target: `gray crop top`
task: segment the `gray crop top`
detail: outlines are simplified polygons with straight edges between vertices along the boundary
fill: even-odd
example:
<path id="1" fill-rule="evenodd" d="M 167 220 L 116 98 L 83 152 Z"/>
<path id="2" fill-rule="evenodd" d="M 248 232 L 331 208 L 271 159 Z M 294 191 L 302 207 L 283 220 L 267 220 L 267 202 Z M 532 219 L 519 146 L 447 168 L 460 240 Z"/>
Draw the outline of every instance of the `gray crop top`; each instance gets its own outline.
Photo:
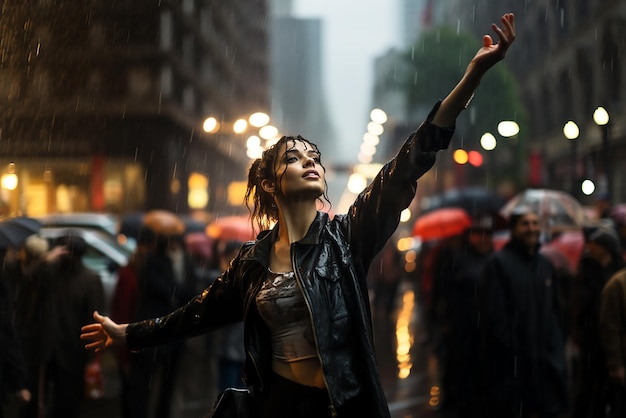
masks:
<path id="1" fill-rule="evenodd" d="M 259 313 L 270 329 L 271 337 L 272 355 L 274 359 L 285 362 L 293 362 L 310 358 L 316 357 L 317 353 L 312 328 L 311 318 L 302 293 L 296 281 L 294 272 L 278 273 L 268 270 L 268 275 L 255 299 Z"/>

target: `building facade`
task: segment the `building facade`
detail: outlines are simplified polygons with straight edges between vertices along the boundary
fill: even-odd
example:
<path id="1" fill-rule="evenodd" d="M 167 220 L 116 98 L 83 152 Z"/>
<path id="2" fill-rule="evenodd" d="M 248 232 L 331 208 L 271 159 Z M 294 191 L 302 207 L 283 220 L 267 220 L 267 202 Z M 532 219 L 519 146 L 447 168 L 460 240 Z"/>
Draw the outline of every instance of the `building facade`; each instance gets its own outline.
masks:
<path id="1" fill-rule="evenodd" d="M 53 212 L 94 211 L 123 212 L 161 208 L 183 213 L 195 209 L 211 212 L 235 212 L 241 208 L 228 194 L 231 183 L 245 180 L 248 163 L 243 136 L 226 132 L 207 134 L 202 130 L 203 119 L 212 114 L 225 124 L 257 111 L 269 112 L 269 84 L 268 37 L 266 31 L 267 8 L 265 0 L 217 2 L 199 0 L 114 2 L 90 1 L 81 2 L 40 0 L 26 3 L 3 2 L 0 18 L 2 66 L 0 74 L 0 168 L 3 179 L 0 208 L 4 214 L 26 213 L 33 216 Z"/>
<path id="2" fill-rule="evenodd" d="M 594 199 L 594 194 L 586 198 L 580 191 L 581 182 L 587 178 L 595 183 L 597 192 L 610 191 L 614 202 L 626 200 L 625 170 L 621 162 L 626 154 L 626 110 L 625 103 L 626 63 L 624 59 L 626 31 L 626 2 L 619 0 L 567 0 L 556 2 L 526 2 L 483 0 L 469 3 L 452 2 L 446 16 L 457 19 L 460 25 L 479 36 L 500 14 L 510 10 L 516 13 L 516 39 L 513 51 L 506 60 L 518 79 L 521 95 L 530 116 L 528 137 L 529 143 L 529 186 L 557 188 L 569 191 L 587 204 Z M 610 117 L 608 125 L 600 126 L 595 123 L 593 115 L 598 106 L 604 108 Z M 568 121 L 575 122 L 579 129 L 577 138 L 569 141 L 562 130 Z M 539 170 L 539 176 L 532 172 Z"/>

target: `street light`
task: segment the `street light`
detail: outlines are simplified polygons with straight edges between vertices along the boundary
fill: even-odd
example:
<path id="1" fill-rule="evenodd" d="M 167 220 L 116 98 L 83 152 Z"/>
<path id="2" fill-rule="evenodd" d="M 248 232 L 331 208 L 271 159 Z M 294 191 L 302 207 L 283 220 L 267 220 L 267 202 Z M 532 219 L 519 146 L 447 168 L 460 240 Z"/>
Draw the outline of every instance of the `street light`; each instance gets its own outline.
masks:
<path id="1" fill-rule="evenodd" d="M 606 185 L 606 189 L 610 202 L 613 197 L 613 185 L 610 150 L 610 139 L 609 124 L 610 118 L 607 110 L 600 106 L 596 108 L 593 114 L 593 121 L 602 129 L 602 140 L 603 164 L 605 168 Z"/>
<path id="2" fill-rule="evenodd" d="M 203 123 L 203 130 L 208 133 L 212 133 L 216 132 L 219 128 L 220 124 L 219 123 L 215 117 L 207 117 Z"/>
<path id="3" fill-rule="evenodd" d="M 563 128 L 563 133 L 566 139 L 571 141 L 571 184 L 571 188 L 570 188 L 572 195 L 576 196 L 578 191 L 577 184 L 577 140 L 576 140 L 579 136 L 580 131 L 578 125 L 572 121 L 568 121 Z"/>
<path id="4" fill-rule="evenodd" d="M 495 149 L 497 145 L 497 141 L 494 135 L 488 132 L 486 132 L 481 136 L 480 143 L 482 148 L 487 151 L 491 151 Z"/>
<path id="5" fill-rule="evenodd" d="M 576 123 L 572 121 L 568 121 L 564 126 L 563 131 L 565 137 L 569 140 L 574 140 L 578 138 L 579 134 L 579 128 Z"/>
<path id="6" fill-rule="evenodd" d="M 207 117 L 203 122 L 203 130 L 207 133 L 213 134 L 221 130 L 222 126 L 232 126 L 232 133 L 239 134 L 246 132 L 249 126 L 257 128 L 261 128 L 269 124 L 271 118 L 266 113 L 260 112 L 256 112 L 247 117 L 240 117 L 234 120 L 234 122 L 227 122 L 220 120 L 213 116 Z"/>
<path id="7" fill-rule="evenodd" d="M 498 133 L 502 136 L 506 138 L 512 137 L 518 134 L 520 129 L 518 124 L 514 121 L 500 121 L 497 127 Z"/>
<path id="8" fill-rule="evenodd" d="M 251 115 L 250 116 L 248 120 L 250 124 L 251 125 L 255 127 L 259 128 L 268 124 L 270 120 L 270 116 L 265 113 L 261 112 L 256 112 Z"/>

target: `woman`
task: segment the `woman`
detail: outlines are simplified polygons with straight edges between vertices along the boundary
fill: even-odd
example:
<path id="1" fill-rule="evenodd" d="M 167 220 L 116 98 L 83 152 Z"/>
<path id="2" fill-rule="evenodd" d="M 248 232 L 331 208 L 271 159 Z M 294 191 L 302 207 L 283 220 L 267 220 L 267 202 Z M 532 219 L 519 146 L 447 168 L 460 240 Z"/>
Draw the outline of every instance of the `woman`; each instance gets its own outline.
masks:
<path id="1" fill-rule="evenodd" d="M 424 123 L 407 140 L 396 157 L 384 167 L 365 191 L 360 194 L 346 215 L 338 215 L 331 220 L 326 213 L 318 211 L 317 202 L 325 200 L 326 183 L 318 149 L 313 143 L 301 137 L 284 137 L 253 163 L 249 173 L 246 203 L 253 202 L 252 214 L 262 228 L 275 221 L 274 229 L 263 231 L 254 242 L 246 243 L 221 277 L 185 306 L 162 318 L 129 324 L 116 324 L 107 317 L 94 313 L 95 323 L 84 327 L 82 338 L 87 341 L 86 348 L 100 350 L 112 345 L 125 343 L 132 349 L 146 347 L 188 337 L 238 321 L 244 321 L 246 357 L 245 380 L 254 395 L 254 409 L 257 417 L 341 417 L 364 416 L 389 417 L 389 411 L 378 375 L 373 348 L 366 276 L 370 263 L 397 227 L 401 211 L 410 205 L 415 193 L 417 180 L 433 166 L 438 149 L 446 149 L 453 133 L 456 116 L 467 106 L 484 73 L 503 58 L 515 37 L 513 14 L 506 14 L 501 17 L 502 28 L 492 25 L 500 41 L 495 45 L 489 35 L 483 36 L 483 46 L 469 64 L 462 79 L 444 100 L 436 105 Z"/>

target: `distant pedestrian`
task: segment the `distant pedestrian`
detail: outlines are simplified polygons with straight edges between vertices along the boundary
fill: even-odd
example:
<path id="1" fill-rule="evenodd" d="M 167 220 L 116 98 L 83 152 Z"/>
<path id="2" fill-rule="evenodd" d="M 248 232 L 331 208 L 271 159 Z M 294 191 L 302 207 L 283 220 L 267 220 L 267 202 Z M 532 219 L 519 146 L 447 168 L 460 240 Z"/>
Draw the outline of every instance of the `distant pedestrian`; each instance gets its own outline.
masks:
<path id="1" fill-rule="evenodd" d="M 218 380 L 217 385 L 219 392 L 230 387 L 241 388 L 245 388 L 246 386 L 243 380 L 243 375 L 245 356 L 243 323 L 235 323 L 222 328 L 212 333 L 212 341 L 218 362 Z M 230 262 L 236 257 L 243 242 L 234 240 L 232 241 L 219 241 L 216 246 L 216 251 L 219 264 L 219 269 L 214 271 L 212 275 L 213 280 L 217 279 L 223 271 L 227 269 Z"/>
<path id="2" fill-rule="evenodd" d="M 49 248 L 48 242 L 44 238 L 34 235 L 27 238 L 17 254 L 17 262 L 9 275 L 15 308 L 15 325 L 20 339 L 27 372 L 26 386 L 32 395 L 30 402 L 19 404 L 19 417 L 26 418 L 42 416 L 47 415 L 51 397 L 48 390 L 50 380 L 49 367 L 58 339 L 55 317 L 56 289 L 54 272 L 46 262 L 46 258 Z"/>
<path id="3" fill-rule="evenodd" d="M 588 230 L 585 237 L 585 247 L 574 282 L 572 334 L 571 338 L 574 344 L 578 347 L 579 355 L 574 368 L 574 394 L 572 414 L 573 418 L 591 418 L 602 417 L 606 408 L 605 390 L 608 380 L 605 356 L 600 342 L 599 323 L 599 318 L 602 290 L 610 277 L 625 266 L 617 233 L 610 227 L 599 226 Z"/>
<path id="4" fill-rule="evenodd" d="M 597 196 L 594 202 L 594 208 L 596 220 L 605 220 L 612 221 L 610 216 L 612 208 L 611 197 L 610 193 L 606 192 L 600 192 Z"/>
<path id="5" fill-rule="evenodd" d="M 622 255 L 626 260 L 626 204 L 615 205 L 612 209 L 610 216 L 613 222 L 620 241 L 620 245 L 622 253 Z"/>
<path id="6" fill-rule="evenodd" d="M 3 407 L 5 396 L 16 397 L 20 403 L 26 404 L 30 401 L 32 396 L 27 387 L 27 373 L 25 361 L 23 355 L 23 349 L 21 340 L 16 329 L 15 318 L 15 309 L 12 290 L 9 281 L 7 272 L 10 268 L 5 257 L 7 250 L 3 248 L 0 252 L 0 418 L 4 417 Z"/>
<path id="7" fill-rule="evenodd" d="M 485 264 L 494 251 L 493 234 L 494 219 L 490 216 L 482 216 L 473 220 L 472 224 L 464 233 L 461 247 L 449 252 L 447 258 L 442 261 L 435 283 L 437 304 L 440 308 L 439 321 L 442 337 L 442 344 L 440 365 L 443 396 L 443 409 L 459 417 L 464 416 L 473 404 L 479 380 L 479 369 L 477 365 L 480 351 L 478 326 L 480 322 L 479 311 L 478 291 Z"/>
<path id="8" fill-rule="evenodd" d="M 65 251 L 58 259 L 53 279 L 54 293 L 52 293 L 54 310 L 52 325 L 56 340 L 50 360 L 47 365 L 48 382 L 50 391 L 50 416 L 56 417 L 75 418 L 79 416 L 85 397 L 85 371 L 87 364 L 95 359 L 94 353 L 86 353 L 79 337 L 81 327 L 88 323 L 93 309 L 104 309 L 104 291 L 99 275 L 85 266 L 83 260 L 88 248 L 84 238 L 70 235 L 60 238 L 56 244 Z"/>
<path id="9" fill-rule="evenodd" d="M 622 269 L 612 277 L 603 289 L 600 310 L 600 340 L 604 350 L 609 379 L 605 392 L 609 411 L 608 418 L 626 417 L 626 293 L 626 269 Z"/>
<path id="10" fill-rule="evenodd" d="M 153 247 L 146 255 L 139 277 L 139 298 L 136 312 L 135 321 L 143 320 L 164 315 L 182 306 L 195 294 L 197 282 L 195 264 L 185 249 L 182 235 L 156 233 Z M 133 418 L 145 418 L 149 417 L 168 418 L 171 414 L 175 385 L 179 375 L 184 347 L 184 341 L 171 341 L 171 343 L 139 351 L 131 356 L 131 379 L 132 383 L 131 404 Z"/>
<path id="11" fill-rule="evenodd" d="M 128 263 L 120 268 L 118 272 L 118 280 L 111 301 L 111 318 L 120 322 L 132 322 L 138 318 L 137 313 L 140 296 L 140 278 L 145 270 L 146 258 L 155 245 L 155 234 L 148 228 L 141 228 L 137 240 L 137 246 Z M 143 392 L 143 388 L 138 390 L 137 386 L 146 386 L 146 382 L 142 379 L 138 380 L 137 376 L 133 371 L 133 362 L 142 355 L 131 352 L 126 346 L 115 347 L 115 351 L 120 379 L 120 405 L 122 418 L 141 418 L 133 414 L 133 404 L 138 403 L 137 392 Z"/>
<path id="12" fill-rule="evenodd" d="M 405 272 L 401 254 L 397 248 L 395 240 L 391 239 L 386 244 L 374 260 L 369 270 L 367 278 L 369 285 L 373 292 L 372 303 L 373 313 L 374 319 L 381 319 L 385 321 L 389 319 L 393 313 L 395 305 L 398 288 Z"/>
<path id="13" fill-rule="evenodd" d="M 481 287 L 481 304 L 480 323 L 482 338 L 481 368 L 482 374 L 481 402 L 473 416 L 495 418 L 523 417 L 556 418 L 567 407 L 564 341 L 562 327 L 562 317 L 554 268 L 548 259 L 539 252 L 540 221 L 538 215 L 529 208 L 521 207 L 510 216 L 510 241 L 486 262 Z"/>

